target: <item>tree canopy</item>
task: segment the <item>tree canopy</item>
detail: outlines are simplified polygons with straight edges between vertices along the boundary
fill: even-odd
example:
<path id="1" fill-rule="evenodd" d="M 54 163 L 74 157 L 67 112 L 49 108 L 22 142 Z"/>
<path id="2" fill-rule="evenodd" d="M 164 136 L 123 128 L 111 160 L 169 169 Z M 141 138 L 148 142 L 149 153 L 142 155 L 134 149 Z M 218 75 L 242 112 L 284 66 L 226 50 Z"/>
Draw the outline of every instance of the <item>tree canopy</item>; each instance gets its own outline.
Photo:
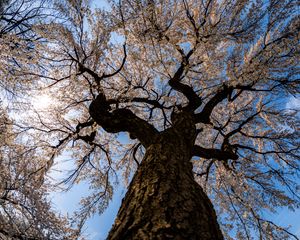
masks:
<path id="1" fill-rule="evenodd" d="M 147 149 L 161 133 L 182 121 L 182 115 L 188 113 L 192 116 L 197 135 L 193 145 L 192 160 L 195 179 L 210 198 L 215 208 L 224 236 L 228 239 L 252 239 L 257 235 L 261 239 L 297 239 L 296 235 L 264 217 L 265 211 L 275 212 L 279 207 L 299 208 L 299 109 L 288 109 L 286 104 L 290 97 L 299 97 L 299 7 L 296 0 L 169 0 L 165 1 L 153 0 L 138 1 L 134 0 L 111 1 L 109 10 L 97 9 L 90 1 L 80 0 L 53 1 L 47 4 L 48 9 L 36 6 L 29 1 L 22 1 L 21 14 L 9 15 L 12 4 L 5 8 L 0 5 L 0 81 L 4 102 L 7 106 L 11 130 L 21 138 L 11 148 L 8 142 L 2 141 L 1 149 L 10 148 L 13 153 L 4 158 L 1 151 L 1 164 L 12 166 L 5 168 L 9 177 L 25 164 L 27 169 L 33 168 L 43 180 L 40 186 L 31 174 L 22 176 L 22 169 L 17 176 L 29 184 L 39 195 L 41 191 L 49 192 L 44 182 L 59 156 L 71 156 L 75 168 L 63 182 L 70 185 L 83 181 L 89 183 L 91 194 L 82 200 L 82 208 L 75 213 L 80 227 L 90 215 L 96 212 L 102 213 L 112 199 L 114 187 L 120 183 L 129 181 L 141 163 Z M 119 132 L 127 132 L 131 140 L 125 143 L 118 138 Z M 35 102 L 41 101 L 41 96 L 48 98 L 47 108 L 39 107 Z M 190 134 L 190 129 L 183 124 L 179 124 L 185 134 Z M 42 204 L 44 208 L 49 203 L 42 196 Z M 34 151 L 23 154 L 27 146 Z M 5 131 L 1 131 L 0 139 Z"/>
<path id="2" fill-rule="evenodd" d="M 53 187 L 45 176 L 45 162 L 38 148 L 30 142 L 30 137 L 17 130 L 17 124 L 12 108 L 21 110 L 20 105 L 16 103 L 18 97 L 22 96 L 23 92 L 18 86 L 17 79 L 14 75 L 16 68 L 20 68 L 25 64 L 24 60 L 30 62 L 30 52 L 33 48 L 34 41 L 38 38 L 32 29 L 33 25 L 41 18 L 46 15 L 42 12 L 44 2 L 34 5 L 34 1 L 29 0 L 27 1 L 0 1 L 0 8 L 0 79 L 1 92 L 0 107 L 0 239 L 67 239 L 75 238 L 78 234 L 74 228 L 72 228 L 70 219 L 57 213 L 52 206 L 48 196 Z"/>

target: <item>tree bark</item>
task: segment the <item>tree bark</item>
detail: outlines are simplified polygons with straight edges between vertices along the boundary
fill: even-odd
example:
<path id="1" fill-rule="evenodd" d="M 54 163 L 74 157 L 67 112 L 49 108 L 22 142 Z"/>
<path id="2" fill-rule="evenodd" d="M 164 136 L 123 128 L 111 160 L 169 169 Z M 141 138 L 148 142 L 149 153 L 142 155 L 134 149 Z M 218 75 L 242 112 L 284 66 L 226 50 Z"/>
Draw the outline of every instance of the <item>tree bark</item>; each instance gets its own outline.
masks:
<path id="1" fill-rule="evenodd" d="M 181 133 L 171 128 L 161 133 L 158 139 L 146 149 L 146 153 L 142 162 L 133 178 L 126 195 L 123 201 L 116 220 L 108 236 L 108 240 L 155 239 L 165 239 L 210 240 L 216 240 L 223 239 L 212 203 L 199 185 L 195 182 L 192 171 L 192 165 L 190 161 L 192 154 L 193 139 L 188 139 Z"/>

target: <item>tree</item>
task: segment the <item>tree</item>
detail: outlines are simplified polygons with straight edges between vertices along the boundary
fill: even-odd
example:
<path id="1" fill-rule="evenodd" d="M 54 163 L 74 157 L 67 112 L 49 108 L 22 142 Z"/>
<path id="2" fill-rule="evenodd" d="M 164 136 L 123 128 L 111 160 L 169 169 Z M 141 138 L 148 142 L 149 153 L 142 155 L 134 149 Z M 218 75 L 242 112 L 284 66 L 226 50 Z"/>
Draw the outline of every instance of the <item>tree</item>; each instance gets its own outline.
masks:
<path id="1" fill-rule="evenodd" d="M 12 129 L 13 125 L 9 120 L 5 113 L 2 112 L 0 122 L 1 136 L 0 155 L 0 176 L 1 180 L 0 189 L 0 239 L 7 239 L 71 239 L 76 236 L 76 230 L 72 229 L 68 218 L 59 215 L 54 211 L 48 198 L 49 186 L 51 190 L 51 184 L 44 181 L 45 175 L 43 161 L 38 154 L 35 149 L 30 143 L 23 139 L 20 141 L 18 134 L 14 133 Z"/>
<path id="2" fill-rule="evenodd" d="M 45 111 L 34 112 L 19 125 L 19 129 L 33 136 L 33 143 L 44 157 L 48 156 L 52 165 L 56 157 L 66 152 L 71 153 L 75 164 L 75 169 L 66 182 L 88 181 L 93 194 L 82 200 L 82 208 L 76 214 L 82 223 L 88 216 L 96 211 L 103 212 L 112 196 L 114 183 L 123 175 L 124 179 L 132 179 L 114 225 L 109 234 L 108 239 L 224 239 L 250 239 L 254 236 L 264 239 L 279 239 L 298 238 L 286 228 L 264 218 L 264 212 L 287 206 L 292 209 L 299 207 L 299 115 L 295 109 L 286 109 L 285 102 L 290 96 L 299 94 L 299 21 L 297 0 L 244 1 L 218 0 L 123 1 L 111 2 L 111 9 L 107 11 L 91 8 L 87 1 L 77 0 L 57 1 L 55 6 L 59 14 L 57 20 L 35 25 L 34 29 L 43 41 L 36 42 L 31 64 L 24 65 L 15 71 L 19 84 L 29 86 L 32 95 L 42 92 L 53 99 L 50 107 Z M 127 132 L 132 140 L 124 145 L 117 137 L 119 132 Z"/>
<path id="3" fill-rule="evenodd" d="M 1 89 L 0 110 L 0 239 L 67 239 L 74 239 L 80 236 L 80 232 L 76 228 L 72 228 L 70 219 L 57 213 L 52 206 L 48 196 L 49 192 L 53 190 L 53 185 L 46 177 L 47 167 L 47 161 L 43 157 L 39 155 L 39 149 L 31 143 L 29 135 L 18 132 L 16 126 L 17 122 L 12 120 L 11 111 L 11 107 L 17 107 L 12 103 L 16 97 L 22 95 L 25 85 L 20 87 L 14 76 L 15 69 L 20 67 L 30 60 L 30 56 L 32 52 L 33 46 L 36 36 L 32 30 L 32 26 L 34 22 L 38 21 L 40 17 L 45 16 L 41 11 L 43 7 L 43 1 L 38 4 L 28 0 L 26 1 L 0 1 L 0 85 Z"/>

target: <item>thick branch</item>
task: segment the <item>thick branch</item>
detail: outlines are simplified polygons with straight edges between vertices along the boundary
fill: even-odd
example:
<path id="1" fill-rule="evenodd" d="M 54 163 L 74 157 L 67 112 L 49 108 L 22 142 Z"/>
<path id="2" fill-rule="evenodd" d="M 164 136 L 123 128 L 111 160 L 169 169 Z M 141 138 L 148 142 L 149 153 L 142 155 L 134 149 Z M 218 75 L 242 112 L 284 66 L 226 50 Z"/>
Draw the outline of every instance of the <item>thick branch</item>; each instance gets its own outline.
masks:
<path id="1" fill-rule="evenodd" d="M 89 110 L 90 115 L 95 121 L 98 124 L 106 131 L 112 133 L 116 133 L 124 131 L 129 132 L 131 138 L 135 139 L 136 138 L 146 147 L 150 145 L 156 137 L 158 131 L 150 124 L 144 120 L 135 115 L 131 110 L 127 109 L 118 109 L 111 111 L 110 103 L 111 104 L 115 102 L 112 100 L 107 100 L 104 94 L 100 93 L 96 98 L 90 105 Z M 100 85 L 100 81 L 113 76 L 120 72 L 124 65 L 127 57 L 125 44 L 124 47 L 124 57 L 120 68 L 111 74 L 103 74 L 100 76 L 95 72 L 79 63 L 80 71 L 89 73 L 95 80 L 98 85 Z"/>
<path id="2" fill-rule="evenodd" d="M 201 157 L 207 159 L 211 159 L 226 160 L 230 159 L 234 160 L 236 160 L 238 159 L 238 155 L 232 152 L 220 150 L 218 149 L 209 149 L 201 147 L 197 145 L 194 145 L 193 150 L 193 156 L 196 156 Z"/>
<path id="3" fill-rule="evenodd" d="M 106 131 L 111 133 L 115 133 L 124 131 L 129 132 L 131 138 L 137 138 L 143 145 L 145 147 L 149 146 L 154 140 L 158 134 L 158 131 L 150 124 L 144 120 L 135 115 L 131 110 L 127 109 L 117 109 L 111 112 L 110 111 L 110 107 L 106 100 L 104 94 L 99 94 L 95 100 L 91 104 L 89 108 L 90 115 L 96 122 L 98 124 Z"/>
<path id="4" fill-rule="evenodd" d="M 210 117 L 213 110 L 215 106 L 221 102 L 229 96 L 230 96 L 233 90 L 233 87 L 229 87 L 225 85 L 223 85 L 223 88 L 218 91 L 206 104 L 201 112 L 195 115 L 196 122 L 198 122 L 208 124 L 210 123 Z"/>
<path id="5" fill-rule="evenodd" d="M 201 98 L 195 92 L 192 87 L 187 85 L 180 82 L 183 77 L 184 76 L 182 76 L 185 70 L 188 65 L 188 60 L 191 55 L 192 55 L 193 51 L 192 49 L 185 57 L 182 51 L 183 58 L 182 62 L 180 66 L 172 78 L 168 82 L 171 87 L 175 90 L 184 94 L 187 99 L 189 100 L 188 109 L 193 110 L 197 109 L 201 104 L 202 102 Z"/>
<path id="6" fill-rule="evenodd" d="M 166 109 L 170 109 L 174 106 L 164 106 L 164 104 L 159 102 L 158 100 L 146 98 L 138 97 L 135 97 L 131 98 L 121 98 L 120 100 L 116 99 L 109 99 L 106 101 L 110 104 L 119 104 L 120 102 L 124 103 L 125 102 L 129 102 L 144 103 L 153 106 L 153 108 Z"/>

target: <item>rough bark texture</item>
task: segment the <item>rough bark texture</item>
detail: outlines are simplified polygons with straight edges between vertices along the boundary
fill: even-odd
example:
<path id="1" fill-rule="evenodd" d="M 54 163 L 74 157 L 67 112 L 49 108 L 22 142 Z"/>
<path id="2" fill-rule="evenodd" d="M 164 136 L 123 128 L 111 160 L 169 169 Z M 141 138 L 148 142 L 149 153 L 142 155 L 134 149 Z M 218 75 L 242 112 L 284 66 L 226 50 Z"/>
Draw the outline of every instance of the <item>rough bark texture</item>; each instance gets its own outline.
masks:
<path id="1" fill-rule="evenodd" d="M 194 131 L 190 132 L 185 132 L 177 129 L 192 129 L 177 125 L 185 125 L 189 121 L 183 120 L 183 121 L 175 123 L 176 127 L 167 130 L 160 134 L 156 142 L 147 147 L 145 156 L 131 183 L 118 214 L 116 221 L 109 234 L 108 239 L 112 240 L 143 239 L 185 239 L 189 240 L 198 239 L 204 240 L 208 239 L 213 240 L 224 239 L 218 225 L 215 212 L 210 201 L 202 189 L 194 180 L 192 172 L 192 165 L 190 161 L 192 154 L 192 147 L 195 135 Z"/>

